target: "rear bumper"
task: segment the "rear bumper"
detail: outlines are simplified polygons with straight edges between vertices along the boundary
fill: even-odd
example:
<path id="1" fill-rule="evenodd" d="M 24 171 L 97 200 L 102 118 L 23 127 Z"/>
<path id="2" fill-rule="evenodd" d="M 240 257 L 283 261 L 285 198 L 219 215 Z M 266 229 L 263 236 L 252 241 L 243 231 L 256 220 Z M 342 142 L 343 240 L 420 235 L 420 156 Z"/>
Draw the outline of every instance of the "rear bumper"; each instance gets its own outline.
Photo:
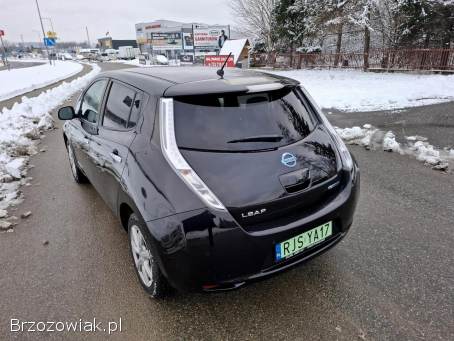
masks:
<path id="1" fill-rule="evenodd" d="M 246 283 L 284 271 L 326 251 L 335 245 L 346 236 L 352 223 L 359 194 L 359 170 L 349 179 L 337 196 L 318 211 L 308 216 L 304 216 L 290 224 L 258 232 L 245 232 L 228 213 L 216 213 L 203 209 L 183 213 L 146 223 L 155 240 L 161 269 L 172 286 L 183 291 L 213 291 L 234 289 Z M 291 258 L 277 262 L 275 258 L 275 245 L 298 234 L 311 229 L 329 221 L 333 221 L 333 235 L 321 243 Z"/>

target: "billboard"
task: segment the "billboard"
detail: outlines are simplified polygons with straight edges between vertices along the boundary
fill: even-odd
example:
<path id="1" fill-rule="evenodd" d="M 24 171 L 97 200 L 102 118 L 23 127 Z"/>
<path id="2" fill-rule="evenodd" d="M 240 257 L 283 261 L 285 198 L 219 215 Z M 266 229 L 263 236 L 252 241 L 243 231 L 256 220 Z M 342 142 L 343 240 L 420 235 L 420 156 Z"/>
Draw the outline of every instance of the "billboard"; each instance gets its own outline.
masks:
<path id="1" fill-rule="evenodd" d="M 228 25 L 224 26 L 215 26 L 197 25 L 193 25 L 194 48 L 200 50 L 218 50 L 221 48 L 224 41 L 229 38 L 230 30 Z"/>
<path id="2" fill-rule="evenodd" d="M 206 55 L 204 65 L 207 66 L 218 67 L 222 67 L 228 56 L 226 55 Z M 234 57 L 230 56 L 226 64 L 226 67 L 235 67 L 234 61 Z"/>
<path id="3" fill-rule="evenodd" d="M 182 49 L 182 32 L 171 32 L 169 33 L 150 33 L 150 38 L 149 42 L 152 46 L 154 50 L 177 50 Z"/>
<path id="4" fill-rule="evenodd" d="M 194 48 L 193 41 L 193 37 L 192 33 L 183 32 L 183 41 L 184 49 L 187 50 L 191 50 Z"/>

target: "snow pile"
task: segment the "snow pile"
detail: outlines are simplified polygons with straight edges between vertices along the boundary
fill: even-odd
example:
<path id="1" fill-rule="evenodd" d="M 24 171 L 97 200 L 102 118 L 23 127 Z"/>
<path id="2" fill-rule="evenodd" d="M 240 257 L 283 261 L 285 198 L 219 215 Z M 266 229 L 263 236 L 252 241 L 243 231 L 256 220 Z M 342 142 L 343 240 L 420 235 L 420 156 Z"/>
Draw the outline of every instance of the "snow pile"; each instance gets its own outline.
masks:
<path id="1" fill-rule="evenodd" d="M 440 156 L 440 151 L 436 150 L 435 149 L 432 145 L 428 144 L 428 142 L 418 141 L 411 146 L 410 145 L 410 150 L 413 150 L 415 154 L 417 159 L 426 163 L 430 165 L 436 165 L 440 164 L 441 161 Z"/>
<path id="2" fill-rule="evenodd" d="M 96 65 L 93 65 L 93 70 L 87 74 L 76 79 L 69 83 L 65 82 L 58 86 L 41 93 L 36 97 L 30 98 L 23 96 L 20 103 L 16 102 L 11 109 L 4 108 L 0 113 L 0 209 L 4 209 L 11 205 L 17 204 L 21 199 L 19 187 L 27 182 L 25 178 L 29 156 L 37 153 L 37 143 L 42 137 L 41 133 L 46 130 L 53 128 L 54 120 L 48 112 L 60 105 L 67 99 L 75 93 L 85 87 L 89 82 L 101 69 Z"/>
<path id="3" fill-rule="evenodd" d="M 38 88 L 44 87 L 61 80 L 76 74 L 81 71 L 83 67 L 79 63 L 71 62 L 55 61 L 55 65 L 44 64 L 30 67 L 0 71 L 0 101 L 31 91 Z"/>
<path id="4" fill-rule="evenodd" d="M 447 170 L 449 166 L 448 158 L 454 158 L 454 149 L 444 151 L 436 149 L 433 145 L 429 144 L 426 137 L 418 136 L 410 136 L 406 137 L 406 143 L 397 143 L 395 134 L 391 131 L 385 132 L 366 123 L 362 128 L 357 126 L 349 128 L 341 128 L 335 127 L 336 131 L 339 135 L 347 144 L 351 144 L 363 146 L 369 150 L 375 150 L 379 149 L 390 152 L 396 152 L 403 155 L 405 154 L 414 156 L 420 161 L 436 170 Z"/>
<path id="5" fill-rule="evenodd" d="M 400 145 L 396 140 L 395 138 L 395 134 L 391 131 L 389 131 L 385 133 L 383 140 L 383 150 L 386 151 L 391 152 L 395 152 L 402 153 L 402 151 Z"/>
<path id="6" fill-rule="evenodd" d="M 306 88 L 320 106 L 324 108 L 334 108 L 344 111 L 366 111 L 389 110 L 407 107 L 412 107 L 439 103 L 454 100 L 454 75 L 426 75 L 395 73 L 381 73 L 365 72 L 354 70 L 308 70 L 274 71 L 264 70 L 267 72 L 296 79 Z"/>

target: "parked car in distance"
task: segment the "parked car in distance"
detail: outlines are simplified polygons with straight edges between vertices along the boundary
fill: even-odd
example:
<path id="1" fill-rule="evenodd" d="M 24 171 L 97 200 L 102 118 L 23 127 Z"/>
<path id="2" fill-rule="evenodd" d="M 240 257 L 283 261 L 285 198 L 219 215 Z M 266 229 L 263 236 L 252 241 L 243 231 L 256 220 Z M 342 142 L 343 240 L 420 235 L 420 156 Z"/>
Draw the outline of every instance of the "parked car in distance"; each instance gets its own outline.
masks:
<path id="1" fill-rule="evenodd" d="M 109 56 L 110 60 L 116 60 L 118 55 L 118 50 L 114 49 L 106 49 L 104 52 Z"/>
<path id="2" fill-rule="evenodd" d="M 97 55 L 97 60 L 101 62 L 103 62 L 110 61 L 111 59 L 108 53 L 104 52 L 101 53 Z"/>
<path id="3" fill-rule="evenodd" d="M 59 110 L 59 118 L 66 121 L 63 127 L 63 136 L 73 177 L 77 183 L 89 181 L 117 216 L 128 234 L 132 259 L 140 282 L 146 292 L 153 297 L 162 297 L 170 287 L 182 290 L 217 291 L 237 288 L 248 282 L 279 273 L 326 251 L 345 237 L 352 223 L 359 192 L 359 168 L 343 142 L 304 88 L 296 80 L 258 72 L 228 69 L 220 79 L 215 68 L 199 67 L 167 67 L 163 68 L 138 68 L 100 73 L 85 89 L 74 107 L 64 107 Z"/>
<path id="4" fill-rule="evenodd" d="M 159 65 L 169 65 L 169 61 L 167 57 L 163 55 L 154 55 L 152 58 L 152 64 Z"/>

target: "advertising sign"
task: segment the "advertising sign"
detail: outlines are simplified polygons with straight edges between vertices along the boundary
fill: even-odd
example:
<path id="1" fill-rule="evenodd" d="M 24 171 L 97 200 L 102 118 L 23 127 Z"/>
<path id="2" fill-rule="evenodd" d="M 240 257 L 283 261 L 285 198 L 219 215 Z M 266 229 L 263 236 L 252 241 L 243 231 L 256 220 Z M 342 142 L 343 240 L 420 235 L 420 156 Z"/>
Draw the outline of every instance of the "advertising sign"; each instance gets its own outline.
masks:
<path id="1" fill-rule="evenodd" d="M 205 57 L 205 61 L 204 65 L 207 66 L 217 67 L 221 67 L 224 63 L 228 56 L 226 55 L 206 55 Z M 235 67 L 233 54 L 228 59 L 227 64 L 226 62 L 226 67 Z"/>
<path id="2" fill-rule="evenodd" d="M 184 49 L 187 50 L 192 50 L 193 48 L 193 38 L 192 33 L 188 33 L 187 32 L 183 33 L 183 39 Z"/>
<path id="3" fill-rule="evenodd" d="M 182 36 L 181 32 L 173 32 L 169 33 L 150 33 L 150 42 L 154 50 L 177 50 L 182 48 Z"/>
<path id="4" fill-rule="evenodd" d="M 139 44 L 143 44 L 147 43 L 147 39 L 145 33 L 141 32 L 138 28 L 136 35 L 137 38 L 136 39 L 138 43 Z"/>
<path id="5" fill-rule="evenodd" d="M 229 26 L 213 26 L 197 25 L 193 25 L 194 39 L 194 45 L 195 49 L 217 50 L 221 48 L 224 41 L 229 38 Z"/>
<path id="6" fill-rule="evenodd" d="M 194 61 L 194 56 L 192 55 L 180 55 L 180 61 L 186 63 L 193 63 Z"/>

